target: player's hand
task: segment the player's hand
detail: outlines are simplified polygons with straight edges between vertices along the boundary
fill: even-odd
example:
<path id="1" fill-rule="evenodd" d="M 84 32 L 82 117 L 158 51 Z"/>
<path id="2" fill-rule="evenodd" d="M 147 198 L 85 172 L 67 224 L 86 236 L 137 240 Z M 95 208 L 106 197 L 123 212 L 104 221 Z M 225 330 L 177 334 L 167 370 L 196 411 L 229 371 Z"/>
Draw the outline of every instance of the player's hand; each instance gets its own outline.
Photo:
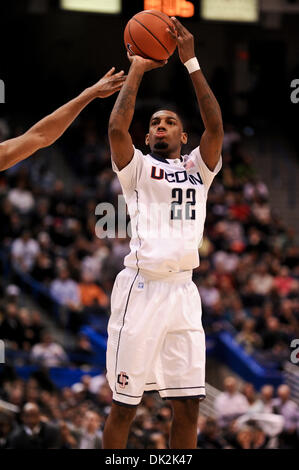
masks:
<path id="1" fill-rule="evenodd" d="M 176 40 L 180 59 L 182 63 L 184 63 L 195 56 L 194 43 L 194 38 L 192 34 L 181 24 L 181 22 L 174 17 L 170 17 L 173 23 L 175 28 L 175 32 L 168 28 L 167 27 L 167 31 L 172 37 L 172 38 Z"/>
<path id="2" fill-rule="evenodd" d="M 91 87 L 93 92 L 95 92 L 96 97 L 102 98 L 106 98 L 119 91 L 123 85 L 127 77 L 124 75 L 124 71 L 121 71 L 115 74 L 115 67 L 112 67 L 96 84 Z"/>
<path id="3" fill-rule="evenodd" d="M 163 66 L 168 62 L 167 60 L 161 61 L 157 61 L 148 59 L 144 59 L 143 57 L 136 55 L 132 55 L 128 52 L 127 54 L 128 58 L 131 63 L 131 65 L 139 67 L 144 72 L 152 70 Z"/>

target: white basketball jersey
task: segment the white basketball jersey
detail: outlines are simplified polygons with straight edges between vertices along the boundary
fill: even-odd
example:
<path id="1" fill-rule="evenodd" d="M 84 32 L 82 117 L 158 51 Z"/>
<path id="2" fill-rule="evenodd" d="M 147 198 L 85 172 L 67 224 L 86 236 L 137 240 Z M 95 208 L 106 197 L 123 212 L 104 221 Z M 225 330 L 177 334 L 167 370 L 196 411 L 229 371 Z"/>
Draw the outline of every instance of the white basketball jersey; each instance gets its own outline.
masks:
<path id="1" fill-rule="evenodd" d="M 153 154 L 144 155 L 140 150 L 134 148 L 134 154 L 132 159 L 126 167 L 119 171 L 112 161 L 113 170 L 117 173 L 128 208 L 131 220 L 131 233 L 130 252 L 125 258 L 124 263 L 126 267 L 140 270 L 150 274 L 166 277 L 172 273 L 187 272 L 199 266 L 199 258 L 198 249 L 202 240 L 206 211 L 206 205 L 208 190 L 215 176 L 221 168 L 222 164 L 221 156 L 214 171 L 210 171 L 202 159 L 198 146 L 190 154 L 177 159 L 165 159 Z"/>

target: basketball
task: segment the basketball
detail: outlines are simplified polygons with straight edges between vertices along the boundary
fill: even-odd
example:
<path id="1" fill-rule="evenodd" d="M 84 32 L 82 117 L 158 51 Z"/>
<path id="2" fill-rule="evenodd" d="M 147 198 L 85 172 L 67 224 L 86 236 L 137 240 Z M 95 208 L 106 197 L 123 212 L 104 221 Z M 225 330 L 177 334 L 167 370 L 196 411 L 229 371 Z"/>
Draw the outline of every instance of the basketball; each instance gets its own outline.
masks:
<path id="1" fill-rule="evenodd" d="M 174 26 L 169 17 L 165 14 L 156 10 L 145 10 L 134 15 L 127 24 L 124 33 L 124 41 L 127 49 L 133 56 L 133 54 L 141 56 L 147 59 L 160 60 L 166 60 L 172 55 L 176 47 L 176 42 L 167 31 L 167 28 L 174 30 Z"/>

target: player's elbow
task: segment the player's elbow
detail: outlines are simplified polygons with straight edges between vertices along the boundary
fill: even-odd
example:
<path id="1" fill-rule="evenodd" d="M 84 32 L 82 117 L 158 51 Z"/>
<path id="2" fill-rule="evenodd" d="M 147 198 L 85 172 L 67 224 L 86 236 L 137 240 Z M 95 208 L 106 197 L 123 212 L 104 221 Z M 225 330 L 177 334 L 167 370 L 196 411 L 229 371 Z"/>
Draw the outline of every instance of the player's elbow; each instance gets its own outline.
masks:
<path id="1" fill-rule="evenodd" d="M 212 138 L 222 143 L 223 141 L 224 135 L 224 131 L 222 121 L 220 123 L 216 123 L 216 124 L 210 127 L 209 127 L 208 131 L 211 137 Z"/>
<path id="2" fill-rule="evenodd" d="M 54 143 L 56 139 L 53 136 L 53 139 L 50 135 L 46 135 L 43 133 L 38 133 L 35 140 L 37 145 L 37 148 L 44 148 L 49 146 Z"/>
<path id="3" fill-rule="evenodd" d="M 45 135 L 45 133 L 41 132 L 37 129 L 31 129 L 25 134 L 24 135 L 25 138 L 26 136 L 33 150 L 32 153 L 42 148 L 44 148 L 50 145 L 51 145 L 52 141 L 51 142 L 50 136 Z"/>
<path id="4" fill-rule="evenodd" d="M 122 127 L 119 123 L 111 121 L 110 120 L 108 130 L 109 140 L 112 141 L 116 140 L 120 141 L 125 136 L 126 132 L 126 130 L 122 128 Z"/>

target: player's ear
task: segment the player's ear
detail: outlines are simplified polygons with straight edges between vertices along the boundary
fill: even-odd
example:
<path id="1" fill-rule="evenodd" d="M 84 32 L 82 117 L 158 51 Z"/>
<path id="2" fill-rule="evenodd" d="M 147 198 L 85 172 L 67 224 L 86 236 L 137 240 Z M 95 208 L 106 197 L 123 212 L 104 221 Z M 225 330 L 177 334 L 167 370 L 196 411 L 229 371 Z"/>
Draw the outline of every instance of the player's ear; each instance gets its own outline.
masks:
<path id="1" fill-rule="evenodd" d="M 188 140 L 188 134 L 186 132 L 182 132 L 181 137 L 181 142 L 182 144 L 186 144 Z"/>
<path id="2" fill-rule="evenodd" d="M 149 134 L 146 134 L 145 141 L 145 143 L 148 147 L 149 143 Z"/>

